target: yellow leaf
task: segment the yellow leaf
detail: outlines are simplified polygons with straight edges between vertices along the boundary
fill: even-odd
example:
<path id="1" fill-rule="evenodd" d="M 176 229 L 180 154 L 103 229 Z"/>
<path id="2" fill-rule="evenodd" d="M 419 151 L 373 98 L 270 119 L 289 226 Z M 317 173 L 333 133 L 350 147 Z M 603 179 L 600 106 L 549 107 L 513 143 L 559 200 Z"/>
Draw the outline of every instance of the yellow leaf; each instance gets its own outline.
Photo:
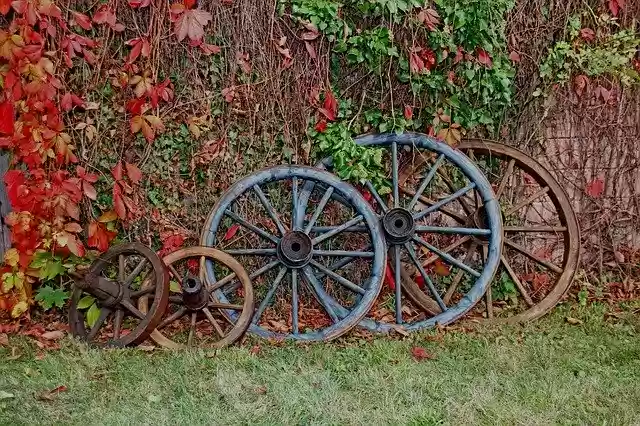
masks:
<path id="1" fill-rule="evenodd" d="M 117 213 L 113 210 L 111 210 L 102 214 L 97 220 L 102 223 L 107 223 L 115 221 L 118 217 Z"/>
<path id="2" fill-rule="evenodd" d="M 461 140 L 462 135 L 460 130 L 456 128 L 448 128 L 442 129 L 438 132 L 438 137 L 445 141 L 449 145 L 453 147 L 457 146 Z"/>
<path id="3" fill-rule="evenodd" d="M 18 263 L 19 259 L 19 254 L 17 249 L 13 248 L 7 250 L 4 255 L 4 260 L 6 264 L 12 267 L 16 267 Z"/>
<path id="4" fill-rule="evenodd" d="M 142 116 L 138 115 L 138 116 L 133 117 L 131 121 L 131 130 L 133 134 L 138 133 L 141 129 L 144 123 L 144 120 Z"/>
<path id="5" fill-rule="evenodd" d="M 20 316 L 28 310 L 28 303 L 25 301 L 21 301 L 14 306 L 12 310 L 11 315 L 14 319 Z"/>

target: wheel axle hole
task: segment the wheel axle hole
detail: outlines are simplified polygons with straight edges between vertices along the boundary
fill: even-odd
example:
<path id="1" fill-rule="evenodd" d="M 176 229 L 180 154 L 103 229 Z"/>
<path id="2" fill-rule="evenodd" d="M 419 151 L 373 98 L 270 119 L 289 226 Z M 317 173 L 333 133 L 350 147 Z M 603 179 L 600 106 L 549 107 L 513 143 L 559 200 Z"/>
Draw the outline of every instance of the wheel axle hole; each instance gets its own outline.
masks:
<path id="1" fill-rule="evenodd" d="M 301 246 L 300 243 L 296 242 L 294 242 L 291 247 L 294 252 L 299 252 L 301 250 Z"/>
<path id="2" fill-rule="evenodd" d="M 404 221 L 401 219 L 396 219 L 394 223 L 394 224 L 396 227 L 397 228 L 402 228 L 404 225 Z"/>
<path id="3" fill-rule="evenodd" d="M 192 289 L 196 288 L 197 284 L 195 279 L 191 278 L 188 278 L 184 280 L 184 286 L 190 289 Z"/>

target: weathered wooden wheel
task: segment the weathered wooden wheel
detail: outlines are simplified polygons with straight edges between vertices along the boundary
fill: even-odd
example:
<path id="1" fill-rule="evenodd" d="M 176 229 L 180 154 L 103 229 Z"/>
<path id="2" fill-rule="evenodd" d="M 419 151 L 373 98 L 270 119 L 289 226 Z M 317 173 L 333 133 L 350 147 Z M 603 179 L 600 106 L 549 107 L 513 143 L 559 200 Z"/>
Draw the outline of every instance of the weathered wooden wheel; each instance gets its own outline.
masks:
<path id="1" fill-rule="evenodd" d="M 322 341 L 338 337 L 357 325 L 374 303 L 382 285 L 382 276 L 386 259 L 386 251 L 381 227 L 373 211 L 357 190 L 329 173 L 308 167 L 280 166 L 261 170 L 237 182 L 229 188 L 217 202 L 206 223 L 201 239 L 201 245 L 218 247 L 239 260 L 251 275 L 258 305 L 249 331 L 267 338 Z M 207 279 L 222 286 L 236 278 L 232 273 L 222 277 L 211 262 L 206 262 Z M 308 181 L 317 184 L 316 190 L 307 193 L 310 209 L 299 209 L 300 190 Z M 349 258 L 355 267 L 345 273 L 336 266 L 336 259 Z M 355 239 L 344 231 L 353 226 L 361 226 L 364 231 Z M 220 302 L 227 303 L 228 296 L 218 288 L 214 294 Z M 333 226 L 329 232 L 317 232 L 317 226 Z M 323 281 L 321 277 L 332 278 Z"/>
<path id="2" fill-rule="evenodd" d="M 254 296 L 251 282 L 245 270 L 235 259 L 221 251 L 208 247 L 189 247 L 167 255 L 163 260 L 171 275 L 169 305 L 156 330 L 152 332 L 150 337 L 160 346 L 173 349 L 182 349 L 190 347 L 203 347 L 220 348 L 233 344 L 244 334 L 250 323 L 254 308 Z M 219 272 L 233 273 L 237 280 L 237 284 L 228 280 L 227 283 L 207 282 L 205 271 L 205 262 L 212 262 Z M 140 297 L 138 304 L 140 311 L 147 312 L 150 298 Z M 216 298 L 217 290 L 225 295 L 225 302 L 220 301 Z"/>
<path id="3" fill-rule="evenodd" d="M 532 321 L 549 312 L 569 289 L 579 261 L 580 241 L 579 228 L 568 196 L 551 174 L 538 162 L 517 149 L 492 141 L 473 139 L 463 141 L 458 148 L 469 156 L 487 176 L 494 187 L 503 218 L 505 236 L 500 266 L 492 285 L 487 290 L 484 306 L 484 318 L 514 322 Z M 405 283 L 405 291 L 420 307 L 427 308 L 433 305 L 412 279 Z M 469 243 L 469 250 L 486 250 L 486 242 L 476 240 Z M 402 176 L 405 181 L 410 180 L 411 170 L 405 170 Z M 467 219 L 461 216 L 458 220 L 462 225 Z M 476 209 L 475 200 L 469 200 L 470 204 Z M 460 280 L 460 276 L 456 275 L 455 280 Z"/>
<path id="4" fill-rule="evenodd" d="M 139 243 L 130 243 L 112 247 L 95 261 L 84 275 L 77 277 L 72 296 L 69 312 L 70 330 L 74 336 L 92 344 L 100 346 L 123 347 L 142 343 L 157 326 L 167 306 L 169 293 L 169 277 L 162 261 L 153 251 Z M 149 308 L 144 314 L 137 307 L 137 300 L 143 296 L 151 301 Z M 96 320 L 90 327 L 86 322 L 89 318 Z"/>
<path id="5" fill-rule="evenodd" d="M 390 183 L 390 197 L 383 197 L 369 181 L 365 183 L 383 228 L 389 249 L 392 289 L 383 289 L 380 300 L 361 325 L 370 330 L 380 332 L 395 330 L 413 331 L 450 323 L 460 318 L 479 302 L 492 280 L 500 262 L 502 239 L 502 222 L 498 204 L 491 186 L 484 175 L 468 157 L 447 145 L 423 134 L 405 133 L 368 135 L 358 137 L 355 143 L 374 149 L 383 149 Z M 424 290 L 417 286 L 423 296 L 419 305 L 410 297 L 406 298 L 406 282 L 416 283 L 412 278 L 417 275 L 422 282 Z M 487 249 L 484 256 L 479 255 L 465 245 L 468 241 L 481 241 Z M 402 177 L 400 172 L 407 169 L 414 171 L 415 182 Z M 308 183 L 301 199 L 301 206 L 306 204 L 306 192 L 312 188 Z M 332 168 L 332 159 L 325 159 L 319 166 Z M 340 261 L 340 268 L 349 267 L 350 260 L 345 258 Z M 469 199 L 480 200 L 476 209 L 469 205 Z M 464 277 L 456 282 L 451 279 L 454 273 Z M 355 226 L 348 230 L 355 233 L 363 231 Z M 329 232 L 330 228 L 317 228 L 317 232 Z"/>

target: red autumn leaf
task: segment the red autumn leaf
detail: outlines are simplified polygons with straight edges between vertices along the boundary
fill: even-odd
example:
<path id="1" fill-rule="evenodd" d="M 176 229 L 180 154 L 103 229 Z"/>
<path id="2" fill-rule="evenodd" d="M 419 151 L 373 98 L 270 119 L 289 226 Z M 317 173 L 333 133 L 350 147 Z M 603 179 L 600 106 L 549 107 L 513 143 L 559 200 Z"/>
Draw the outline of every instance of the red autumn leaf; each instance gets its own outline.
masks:
<path id="1" fill-rule="evenodd" d="M 76 24 L 85 30 L 88 31 L 92 28 L 92 24 L 91 19 L 86 15 L 78 12 L 72 11 L 72 15 Z"/>
<path id="2" fill-rule="evenodd" d="M 97 192 L 94 186 L 90 183 L 86 181 L 82 181 L 82 188 L 84 193 L 88 198 L 92 200 L 96 200 L 97 198 Z"/>
<path id="3" fill-rule="evenodd" d="M 184 6 L 188 9 L 190 9 L 194 8 L 197 4 L 197 0 L 183 0 L 183 2 Z"/>
<path id="4" fill-rule="evenodd" d="M 323 107 L 319 109 L 319 112 L 325 116 L 329 121 L 334 121 L 336 118 L 338 110 L 338 106 L 337 101 L 334 95 L 330 89 L 325 92 L 325 97 Z"/>
<path id="5" fill-rule="evenodd" d="M 0 134 L 13 135 L 14 127 L 14 110 L 13 103 L 9 101 L 4 102 L 0 103 Z"/>
<path id="6" fill-rule="evenodd" d="M 125 162 L 126 171 L 128 176 L 133 183 L 136 184 L 142 179 L 142 173 L 140 170 L 136 165 Z"/>
<path id="7" fill-rule="evenodd" d="M 251 66 L 249 54 L 245 52 L 245 53 L 241 52 L 237 52 L 236 55 L 236 62 L 240 67 L 245 74 L 250 74 L 251 72 L 252 67 Z"/>
<path id="8" fill-rule="evenodd" d="M 599 198 L 603 193 L 605 188 L 605 184 L 603 179 L 597 178 L 586 185 L 585 189 L 585 193 L 591 197 L 595 198 Z"/>
<path id="9" fill-rule="evenodd" d="M 521 60 L 519 53 L 518 53 L 514 51 L 510 53 L 509 58 L 512 61 L 516 63 L 519 63 Z"/>
<path id="10" fill-rule="evenodd" d="M 133 8 L 141 8 L 149 6 L 151 2 L 151 0 L 128 0 L 129 5 Z"/>
<path id="11" fill-rule="evenodd" d="M 579 75 L 574 78 L 574 90 L 577 96 L 580 97 L 582 96 L 584 92 L 588 85 L 589 81 L 588 77 L 585 75 Z"/>
<path id="12" fill-rule="evenodd" d="M 117 182 L 123 180 L 123 174 L 122 165 L 121 161 L 118 161 L 117 163 L 111 171 L 112 174 L 114 178 Z"/>
<path id="13" fill-rule="evenodd" d="M 238 224 L 234 224 L 228 229 L 223 238 L 223 241 L 227 241 L 231 239 L 235 236 L 238 231 L 240 227 Z"/>
<path id="14" fill-rule="evenodd" d="M 116 22 L 116 17 L 115 13 L 113 9 L 107 5 L 102 5 L 98 10 L 93 17 L 93 21 L 97 24 L 107 24 L 113 31 L 120 32 L 124 30 L 124 25 L 120 24 Z"/>
<path id="15" fill-rule="evenodd" d="M 227 103 L 231 103 L 234 100 L 235 96 L 235 87 L 227 87 L 229 88 L 225 88 L 222 90 L 222 94 L 224 98 Z"/>
<path id="16" fill-rule="evenodd" d="M 171 102 L 174 96 L 173 87 L 170 80 L 166 79 L 165 81 L 157 85 L 151 89 L 150 98 L 152 107 L 157 107 L 160 99 L 164 100 L 166 102 Z"/>
<path id="17" fill-rule="evenodd" d="M 317 122 L 315 126 L 315 130 L 320 133 L 324 133 L 325 132 L 327 128 L 327 124 L 326 120 L 321 120 Z"/>
<path id="18" fill-rule="evenodd" d="M 421 274 L 419 274 L 414 277 L 413 278 L 414 282 L 420 287 L 418 288 L 424 288 L 425 283 L 424 279 Z"/>
<path id="19" fill-rule="evenodd" d="M 204 28 L 212 19 L 212 15 L 208 12 L 197 9 L 187 9 L 180 13 L 175 22 L 174 31 L 177 36 L 179 41 L 183 40 L 187 37 L 192 40 L 202 40 L 204 36 Z"/>
<path id="20" fill-rule="evenodd" d="M 601 97 L 604 102 L 608 102 L 610 100 L 611 96 L 611 91 L 610 91 L 605 88 L 601 86 L 599 86 L 594 90 L 594 94 L 596 98 L 596 99 Z"/>
<path id="21" fill-rule="evenodd" d="M 112 231 L 108 230 L 107 226 L 103 223 L 93 221 L 89 226 L 88 237 L 87 243 L 89 247 L 95 248 L 102 252 L 106 251 L 109 247 L 110 242 L 117 236 L 117 232 Z"/>
<path id="22" fill-rule="evenodd" d="M 609 9 L 614 17 L 618 16 L 620 10 L 624 8 L 624 0 L 608 0 L 608 3 Z"/>
<path id="23" fill-rule="evenodd" d="M 424 24 L 431 31 L 435 31 L 437 26 L 440 22 L 440 17 L 438 13 L 433 9 L 429 8 L 421 11 L 418 15 L 418 20 Z"/>
<path id="24" fill-rule="evenodd" d="M 11 6 L 12 0 L 0 0 L 0 14 L 5 15 L 9 13 Z"/>
<path id="25" fill-rule="evenodd" d="M 389 263 L 388 262 L 385 268 L 385 280 L 384 278 L 385 283 L 391 290 L 395 290 L 395 280 L 393 271 Z"/>
<path id="26" fill-rule="evenodd" d="M 592 29 L 588 28 L 584 28 L 580 30 L 580 36 L 584 41 L 589 42 L 594 41 L 595 39 L 595 33 Z"/>
<path id="27" fill-rule="evenodd" d="M 410 54 L 410 72 L 413 73 L 422 73 L 425 68 L 424 62 L 420 56 L 416 53 L 412 52 Z"/>
<path id="28" fill-rule="evenodd" d="M 412 120 L 413 116 L 413 108 L 410 106 L 406 105 L 404 108 L 404 116 L 406 120 Z"/>
<path id="29" fill-rule="evenodd" d="M 116 182 L 113 188 L 113 200 L 114 208 L 120 219 L 125 220 L 126 218 L 126 209 L 123 198 L 122 194 L 122 190 L 119 184 Z"/>
<path id="30" fill-rule="evenodd" d="M 182 247 L 185 240 L 185 236 L 179 233 L 171 232 L 173 233 L 161 233 L 160 237 L 163 242 L 162 248 L 158 252 L 159 257 L 163 257 L 173 252 Z"/>
<path id="31" fill-rule="evenodd" d="M 126 42 L 127 45 L 132 47 L 131 51 L 127 57 L 127 63 L 132 64 L 141 54 L 145 57 L 148 57 L 150 53 L 150 45 L 149 40 L 145 37 L 138 37 L 140 38 L 131 39 Z"/>
<path id="32" fill-rule="evenodd" d="M 198 45 L 205 55 L 209 55 L 218 54 L 221 52 L 221 48 L 218 46 L 205 43 L 202 43 Z"/>
<path id="33" fill-rule="evenodd" d="M 458 46 L 457 49 L 456 55 L 454 59 L 454 64 L 458 64 L 460 62 L 464 59 L 464 51 L 461 46 Z"/>
<path id="34" fill-rule="evenodd" d="M 145 99 L 143 98 L 139 98 L 141 99 L 134 99 L 127 102 L 126 106 L 126 110 L 132 114 L 135 115 L 141 115 L 143 111 L 143 108 L 145 104 Z"/>
<path id="35" fill-rule="evenodd" d="M 481 48 L 477 48 L 476 51 L 478 62 L 483 65 L 489 68 L 493 67 L 492 66 L 492 60 L 489 54 L 485 50 Z"/>
<path id="36" fill-rule="evenodd" d="M 422 347 L 413 347 L 411 351 L 412 356 L 416 361 L 420 361 L 434 359 L 435 357 L 434 355 L 428 352 Z"/>

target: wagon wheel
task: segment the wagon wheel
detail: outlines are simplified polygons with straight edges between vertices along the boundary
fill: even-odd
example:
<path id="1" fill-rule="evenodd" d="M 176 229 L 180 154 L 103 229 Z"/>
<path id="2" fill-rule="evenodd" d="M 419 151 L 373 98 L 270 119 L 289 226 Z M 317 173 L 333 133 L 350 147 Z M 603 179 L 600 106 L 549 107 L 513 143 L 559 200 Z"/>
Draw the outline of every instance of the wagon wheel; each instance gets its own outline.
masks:
<path id="1" fill-rule="evenodd" d="M 173 349 L 182 349 L 187 347 L 204 346 L 215 348 L 221 348 L 232 344 L 240 338 L 249 326 L 254 308 L 253 286 L 245 270 L 235 259 L 221 251 L 207 247 L 190 247 L 179 250 L 164 257 L 163 261 L 170 272 L 170 290 L 169 305 L 162 320 L 151 334 L 151 338 L 161 346 Z M 214 284 L 208 286 L 205 282 L 205 261 L 213 262 L 217 270 L 233 273 L 239 279 L 239 286 L 231 289 L 232 284 L 222 285 Z M 138 303 L 139 311 L 146 312 L 148 308 L 149 298 L 141 297 Z M 217 288 L 227 295 L 228 300 L 224 303 L 218 300 L 214 294 Z M 231 312 L 237 313 L 232 321 Z"/>
<path id="2" fill-rule="evenodd" d="M 94 261 L 85 275 L 76 279 L 69 311 L 69 323 L 72 334 L 80 339 L 99 346 L 123 347 L 142 343 L 157 326 L 167 306 L 169 293 L 169 276 L 161 260 L 153 251 L 139 243 L 129 243 L 113 247 Z M 137 308 L 137 301 L 143 294 L 151 300 L 151 307 L 144 313 Z M 94 323 L 90 325 L 86 321 L 90 319 Z"/>
<path id="3" fill-rule="evenodd" d="M 569 289 L 578 264 L 580 239 L 578 225 L 569 199 L 564 190 L 542 165 L 519 150 L 491 141 L 473 139 L 464 141 L 458 148 L 464 152 L 479 166 L 492 183 L 501 207 L 505 234 L 500 266 L 492 285 L 487 291 L 484 307 L 486 318 L 502 319 L 511 322 L 519 322 L 535 320 L 550 311 Z M 420 306 L 429 306 L 430 302 L 424 298 L 415 282 L 409 281 L 406 286 L 407 293 L 411 295 Z"/>
<path id="4" fill-rule="evenodd" d="M 477 167 L 463 154 L 447 145 L 425 135 L 414 133 L 367 135 L 355 139 L 359 145 L 384 150 L 390 195 L 384 195 L 369 182 L 365 185 L 379 216 L 389 246 L 388 285 L 384 287 L 380 299 L 362 326 L 373 331 L 384 332 L 401 329 L 408 331 L 418 330 L 453 322 L 470 310 L 481 298 L 491 281 L 499 265 L 502 239 L 502 224 L 498 204 L 488 181 Z M 422 282 L 422 304 L 418 305 L 403 293 L 406 282 L 414 282 L 416 275 Z M 408 167 L 415 171 L 416 181 L 401 182 L 399 172 Z M 465 246 L 469 241 L 482 241 L 487 247 L 486 256 L 481 256 L 474 248 Z M 477 198 L 483 201 L 477 209 L 471 202 Z M 341 259 L 341 267 L 348 267 L 349 259 Z M 331 167 L 331 159 L 323 161 L 324 167 Z M 317 232 L 327 232 L 328 229 L 317 227 Z M 453 275 L 460 275 L 461 279 L 453 280 Z"/>
<path id="5" fill-rule="evenodd" d="M 207 220 L 201 239 L 201 245 L 215 246 L 236 257 L 250 273 L 258 306 L 254 314 L 250 331 L 266 338 L 323 341 L 338 337 L 355 326 L 373 305 L 382 285 L 382 274 L 386 259 L 381 227 L 373 211 L 360 194 L 350 185 L 330 174 L 310 167 L 281 166 L 264 169 L 233 184 L 218 201 Z M 222 277 L 211 262 L 206 262 L 206 279 L 217 286 L 236 281 L 233 274 Z M 309 193 L 310 209 L 297 209 L 301 189 L 308 181 L 318 184 L 317 189 Z M 347 272 L 339 270 L 335 260 L 342 258 L 350 259 L 355 267 Z M 363 231 L 355 240 L 345 230 L 353 226 L 362 227 Z M 227 303 L 229 293 L 217 289 L 214 293 L 220 302 Z M 330 232 L 315 232 L 315 226 L 333 226 Z M 331 198 L 335 194 L 339 199 Z"/>

